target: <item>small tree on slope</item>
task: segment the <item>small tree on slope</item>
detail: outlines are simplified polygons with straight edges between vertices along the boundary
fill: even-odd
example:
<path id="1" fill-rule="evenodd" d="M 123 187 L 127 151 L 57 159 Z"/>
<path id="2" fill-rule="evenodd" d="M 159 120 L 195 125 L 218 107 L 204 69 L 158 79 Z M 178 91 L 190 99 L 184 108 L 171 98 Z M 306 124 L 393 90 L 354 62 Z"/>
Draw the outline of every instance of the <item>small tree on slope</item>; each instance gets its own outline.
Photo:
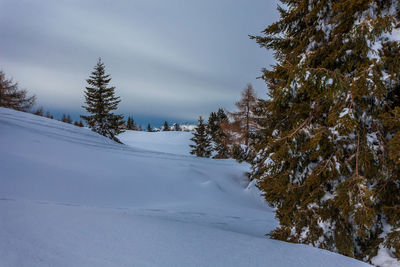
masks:
<path id="1" fill-rule="evenodd" d="M 191 144 L 190 147 L 194 149 L 190 152 L 190 153 L 197 156 L 198 157 L 210 157 L 212 149 L 211 144 L 211 140 L 207 133 L 206 128 L 207 127 L 203 124 L 203 120 L 201 116 L 200 117 L 198 126 L 193 133 L 193 137 L 190 139 L 196 144 Z"/>
<path id="2" fill-rule="evenodd" d="M 280 227 L 272 232 L 271 236 L 277 239 L 310 244 L 349 256 L 368 261 L 374 257 L 379 249 L 386 250 L 400 260 L 400 109 L 398 105 L 400 77 L 399 69 L 400 45 L 390 34 L 393 28 L 399 26 L 400 3 L 396 0 L 343 0 L 301 1 L 283 0 L 285 8 L 279 7 L 281 19 L 267 28 L 264 36 L 254 37 L 260 46 L 274 50 L 277 63 L 271 70 L 264 70 L 262 76 L 269 88 L 269 100 L 261 104 L 264 123 L 263 136 L 256 146 L 258 157 L 253 166 L 253 178 L 258 178 L 260 187 L 265 193 L 266 200 L 276 206 Z"/>
<path id="3" fill-rule="evenodd" d="M 90 77 L 87 81 L 90 87 L 86 87 L 85 96 L 85 100 L 86 106 L 83 106 L 90 115 L 80 117 L 87 122 L 88 127 L 93 131 L 98 133 L 120 143 L 116 136 L 124 131 L 124 121 L 122 115 L 115 115 L 112 111 L 116 110 L 120 101 L 118 97 L 115 96 L 115 87 L 107 87 L 111 80 L 110 75 L 105 75 L 105 67 L 100 57 Z"/>

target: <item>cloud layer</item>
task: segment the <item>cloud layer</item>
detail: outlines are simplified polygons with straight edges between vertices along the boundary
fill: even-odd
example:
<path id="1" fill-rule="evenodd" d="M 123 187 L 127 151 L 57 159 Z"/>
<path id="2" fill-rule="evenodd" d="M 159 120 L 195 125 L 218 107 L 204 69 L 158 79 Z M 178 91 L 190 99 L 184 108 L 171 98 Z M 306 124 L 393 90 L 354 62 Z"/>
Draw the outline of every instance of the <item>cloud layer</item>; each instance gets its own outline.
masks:
<path id="1" fill-rule="evenodd" d="M 149 117 L 154 116 L 172 118 L 179 120 L 195 120 L 198 115 L 205 115 L 221 106 L 230 109 L 247 82 L 252 82 L 260 94 L 266 94 L 264 82 L 255 79 L 260 75 L 261 68 L 273 63 L 271 54 L 257 47 L 256 43 L 248 38 L 248 34 L 257 34 L 269 24 L 277 19 L 276 2 L 261 0 L 247 1 L 243 0 L 231 1 L 225 0 L 213 1 L 143 0 L 127 1 L 93 0 L 80 1 L 62 0 L 55 1 L 49 0 L 3 0 L 0 4 L 0 35 L 3 39 L 0 43 L 0 68 L 20 82 L 21 86 L 28 89 L 37 95 L 40 104 L 46 107 L 63 109 L 73 112 L 79 112 L 83 103 L 83 92 L 85 81 L 96 62 L 97 58 L 101 56 L 122 100 L 120 108 L 123 113 Z"/>

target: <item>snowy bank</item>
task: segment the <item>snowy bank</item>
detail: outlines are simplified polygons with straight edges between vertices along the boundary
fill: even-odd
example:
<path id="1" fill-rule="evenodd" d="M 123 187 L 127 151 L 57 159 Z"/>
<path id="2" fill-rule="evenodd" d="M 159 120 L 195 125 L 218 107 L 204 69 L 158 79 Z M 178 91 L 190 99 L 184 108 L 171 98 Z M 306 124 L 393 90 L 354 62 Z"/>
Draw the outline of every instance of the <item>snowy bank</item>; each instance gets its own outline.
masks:
<path id="1" fill-rule="evenodd" d="M 273 211 L 261 202 L 254 189 L 246 189 L 248 183 L 244 174 L 248 167 L 229 160 L 200 159 L 184 154 L 189 136 L 174 136 L 182 133 L 170 133 L 171 138 L 146 133 L 127 135 L 121 139 L 131 146 L 117 144 L 86 129 L 21 112 L 0 108 L 0 266 L 325 266 L 369 266 L 356 260 L 309 246 L 286 243 L 267 238 L 263 235 L 277 226 Z M 182 147 L 176 147 L 174 143 L 173 138 L 182 139 Z M 152 145 L 152 140 L 157 140 L 161 145 Z"/>

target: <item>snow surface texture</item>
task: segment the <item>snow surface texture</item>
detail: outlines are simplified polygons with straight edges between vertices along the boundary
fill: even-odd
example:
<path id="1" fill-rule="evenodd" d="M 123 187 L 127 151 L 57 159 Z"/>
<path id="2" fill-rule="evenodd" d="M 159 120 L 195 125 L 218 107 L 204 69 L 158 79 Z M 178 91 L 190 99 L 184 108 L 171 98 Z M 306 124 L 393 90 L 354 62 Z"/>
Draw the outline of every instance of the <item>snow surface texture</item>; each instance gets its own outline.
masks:
<path id="1" fill-rule="evenodd" d="M 88 130 L 53 120 L 7 109 L 0 109 L 0 266 L 226 266 L 368 266 L 359 261 L 309 246 L 292 244 L 269 239 L 263 235 L 277 226 L 273 210 L 260 200 L 253 183 L 249 186 L 244 174 L 248 169 L 248 165 L 241 165 L 231 160 L 204 159 L 170 153 L 185 151 L 189 136 L 178 133 L 136 134 L 128 133 L 120 138 L 135 146 L 119 145 Z M 153 139 L 160 145 L 151 147 L 155 152 L 136 147 L 141 143 L 150 145 Z M 180 142 L 183 147 L 172 149 L 172 139 Z"/>
<path id="2" fill-rule="evenodd" d="M 189 139 L 192 138 L 192 132 L 186 132 L 180 131 L 176 132 L 174 131 L 154 132 L 132 131 L 126 131 L 117 137 L 125 144 L 136 148 L 140 148 L 153 151 L 164 152 L 182 155 L 189 155 L 191 150 L 192 149 L 188 146 L 192 143 Z"/>

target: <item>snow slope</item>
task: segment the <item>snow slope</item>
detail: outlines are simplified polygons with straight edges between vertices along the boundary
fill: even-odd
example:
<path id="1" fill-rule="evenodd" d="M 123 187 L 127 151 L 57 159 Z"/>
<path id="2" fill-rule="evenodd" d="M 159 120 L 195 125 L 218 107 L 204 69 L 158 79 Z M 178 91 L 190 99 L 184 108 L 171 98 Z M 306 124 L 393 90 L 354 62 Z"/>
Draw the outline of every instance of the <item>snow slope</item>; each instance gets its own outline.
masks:
<path id="1" fill-rule="evenodd" d="M 183 155 L 190 155 L 190 149 L 189 145 L 191 144 L 190 138 L 192 138 L 192 132 L 178 132 L 172 131 L 158 132 L 154 132 L 132 131 L 129 130 L 119 135 L 119 138 L 123 143 L 136 148 L 142 148 L 148 150 L 155 151 L 159 151 L 176 154 Z"/>
<path id="2" fill-rule="evenodd" d="M 219 266 L 368 266 L 359 261 L 308 246 L 292 244 L 268 239 L 263 235 L 277 226 L 273 211 L 262 202 L 253 187 L 247 188 L 247 181 L 244 174 L 248 167 L 229 160 L 203 159 L 182 155 L 187 147 L 172 149 L 171 140 L 157 135 L 163 133 L 136 135 L 140 142 L 134 140 L 135 134 L 128 134 L 121 138 L 134 146 L 119 145 L 88 130 L 53 120 L 7 109 L 0 108 L 0 266 Z M 189 136 L 172 137 L 175 133 L 171 133 L 171 138 L 182 139 L 182 144 L 186 146 Z M 153 139 L 161 143 L 157 152 L 157 146 L 150 146 Z M 149 146 L 153 151 L 145 150 Z"/>

